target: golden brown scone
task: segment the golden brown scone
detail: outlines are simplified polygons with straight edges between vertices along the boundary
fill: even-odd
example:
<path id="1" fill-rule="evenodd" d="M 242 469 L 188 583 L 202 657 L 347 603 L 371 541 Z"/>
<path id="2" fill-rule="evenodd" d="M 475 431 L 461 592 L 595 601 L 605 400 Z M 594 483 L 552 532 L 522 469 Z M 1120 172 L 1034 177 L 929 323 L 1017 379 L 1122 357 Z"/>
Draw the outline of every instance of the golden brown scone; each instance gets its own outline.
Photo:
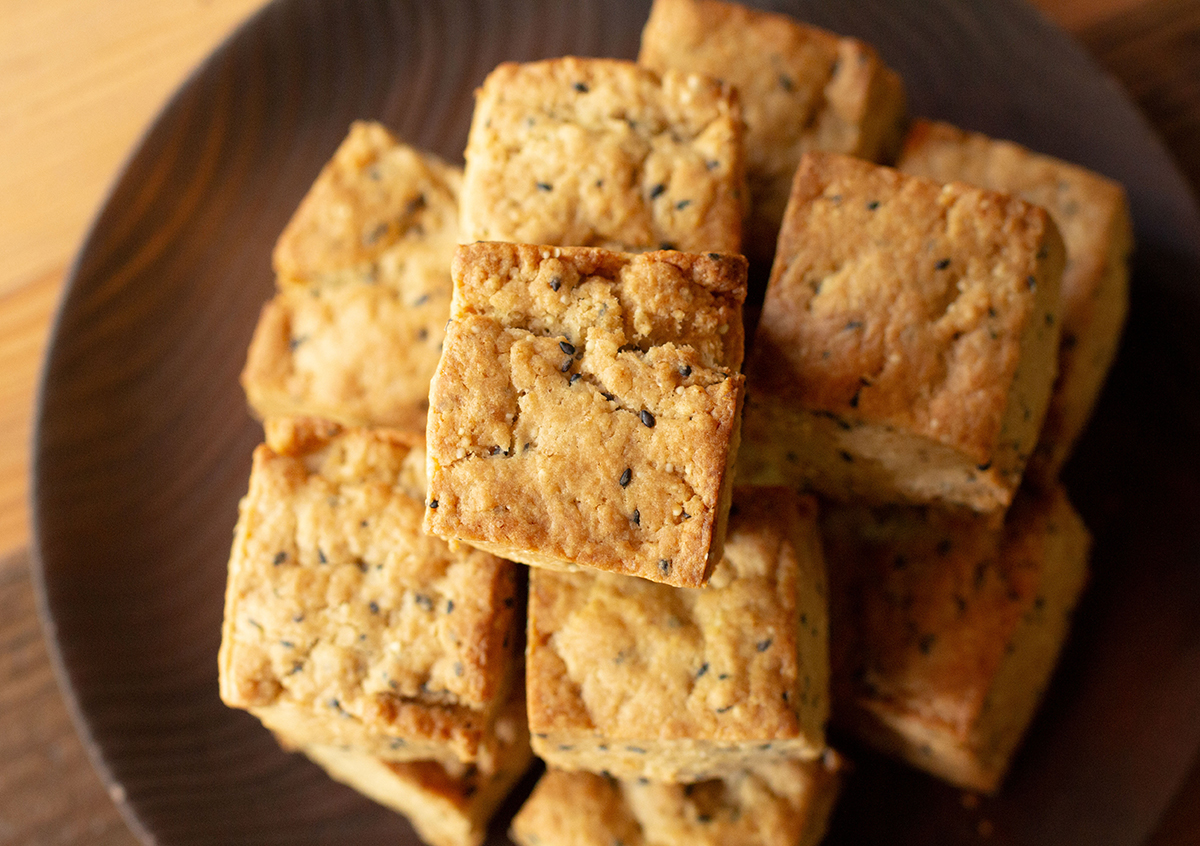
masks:
<path id="1" fill-rule="evenodd" d="M 498 706 L 506 700 L 517 661 L 516 569 L 514 564 L 470 548 L 457 551 L 423 533 L 424 455 L 419 438 L 395 431 L 350 429 L 314 420 L 270 420 L 267 442 L 255 451 L 248 495 L 243 498 L 230 561 L 219 669 L 222 700 L 257 715 L 267 727 L 299 744 L 349 745 L 376 757 L 392 760 L 430 759 L 473 762 L 490 771 L 497 742 L 492 723 Z"/>
<path id="2" fill-rule="evenodd" d="M 509 703 L 497 718 L 495 731 L 498 742 L 496 771 L 487 775 L 472 765 L 449 766 L 433 761 L 394 762 L 382 760 L 354 749 L 335 746 L 308 746 L 300 749 L 333 778 L 353 788 L 369 798 L 407 817 L 419 837 L 432 846 L 479 846 L 484 842 L 490 818 L 528 768 L 533 758 L 528 739 L 523 692 L 518 687 Z M 285 738 L 280 739 L 285 745 L 294 746 Z"/>
<path id="3" fill-rule="evenodd" d="M 520 846 L 702 846 L 814 846 L 822 840 L 839 787 L 841 760 L 831 751 L 816 761 L 782 761 L 722 778 L 684 785 L 634 780 L 619 781 L 597 774 L 549 769 L 512 822 L 511 837 Z"/>
<path id="4" fill-rule="evenodd" d="M 831 618 L 834 722 L 871 744 L 956 785 L 989 793 L 997 790 L 1053 671 L 1076 603 L 1086 581 L 1090 536 L 1059 486 L 1042 495 L 1024 487 L 1001 526 L 995 516 L 913 507 L 832 506 L 822 510 L 822 528 L 832 581 Z"/>
<path id="5" fill-rule="evenodd" d="M 595 246 L 632 252 L 656 249 L 741 253 L 745 193 L 741 114 L 733 90 L 708 77 L 672 72 L 661 75 L 630 62 L 570 57 L 522 64 L 505 63 L 493 70 L 479 90 L 466 150 L 461 215 L 463 241 L 496 240 L 541 244 Z"/>
<path id="6" fill-rule="evenodd" d="M 1055 373 L 1063 246 L 1049 214 L 1018 199 L 956 183 L 947 186 L 845 156 L 809 152 L 798 170 L 747 374 L 747 400 L 739 481 L 744 483 L 805 485 L 839 500 L 961 504 L 983 511 L 1006 508 L 1019 482 L 1043 419 Z"/>
<path id="7" fill-rule="evenodd" d="M 958 181 L 1012 194 L 1047 210 L 1061 231 L 1067 251 L 1062 281 L 1062 336 L 1058 353 L 1059 373 L 1045 421 L 1027 472 L 1046 482 L 1057 475 L 1089 417 L 1116 352 L 1128 307 L 1128 259 L 1133 247 L 1132 228 L 1125 192 L 1120 184 L 1084 168 L 1027 149 L 1009 141 L 998 140 L 946 124 L 921 119 L 912 123 L 897 168 L 942 182 Z"/>
<path id="8" fill-rule="evenodd" d="M 670 70 L 708 74 L 737 88 L 745 121 L 746 172 L 751 202 L 746 234 L 746 251 L 752 260 L 769 267 L 795 170 L 802 154 L 813 149 L 846 154 L 889 164 L 897 151 L 903 131 L 907 103 L 901 78 L 884 64 L 869 45 L 800 22 L 791 17 L 718 0 L 655 0 L 642 35 L 638 62 L 659 72 Z"/>
<path id="9" fill-rule="evenodd" d="M 259 416 L 320 416 L 350 425 L 373 425 L 400 428 L 419 433 L 424 432 L 429 382 L 440 354 L 452 288 L 449 267 L 457 237 L 458 196 L 461 171 L 399 142 L 384 128 L 376 123 L 357 122 L 305 197 L 275 247 L 278 293 L 264 306 L 241 379 L 251 406 Z"/>
<path id="10" fill-rule="evenodd" d="M 531 571 L 526 666 L 530 727 L 535 752 L 554 767 L 665 781 L 687 781 L 727 775 L 747 767 L 793 758 L 815 758 L 825 750 L 824 727 L 828 712 L 827 594 L 814 500 L 781 488 L 738 489 L 724 556 L 706 589 L 681 589 L 607 573 Z"/>
<path id="11" fill-rule="evenodd" d="M 556 568 L 593 567 L 677 585 L 701 585 L 721 554 L 741 405 L 742 305 L 746 267 L 743 257 L 662 252 L 633 255 L 598 249 L 479 243 L 459 248 L 454 264 L 455 298 L 445 349 L 431 388 L 429 424 L 429 506 L 424 527 L 434 535 L 465 542 L 531 565 Z"/>

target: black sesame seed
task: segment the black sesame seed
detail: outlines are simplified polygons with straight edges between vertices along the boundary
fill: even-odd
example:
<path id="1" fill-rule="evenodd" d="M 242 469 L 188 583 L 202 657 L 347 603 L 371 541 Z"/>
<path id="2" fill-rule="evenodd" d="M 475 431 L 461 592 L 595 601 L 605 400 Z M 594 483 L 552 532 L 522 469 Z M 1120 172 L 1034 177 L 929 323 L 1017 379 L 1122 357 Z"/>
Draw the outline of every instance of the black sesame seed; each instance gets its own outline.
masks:
<path id="1" fill-rule="evenodd" d="M 760 641 L 756 644 L 756 648 L 759 653 L 764 652 L 772 646 L 773 638 L 768 638 Z"/>
<path id="2" fill-rule="evenodd" d="M 786 91 L 791 92 L 794 90 L 794 81 L 787 75 L 781 73 L 778 78 L 780 86 Z"/>
<path id="3" fill-rule="evenodd" d="M 415 604 L 427 611 L 433 611 L 433 601 L 429 596 L 417 593 L 414 597 Z"/>
<path id="4" fill-rule="evenodd" d="M 512 608 L 515 603 L 515 599 L 511 596 L 506 596 L 503 602 L 505 608 Z"/>
<path id="5" fill-rule="evenodd" d="M 720 253 L 710 252 L 706 256 L 711 260 L 716 261 L 720 261 L 722 257 Z"/>
<path id="6" fill-rule="evenodd" d="M 581 82 L 577 82 L 573 85 L 575 90 L 580 93 L 588 93 L 589 87 L 585 83 Z"/>
<path id="7" fill-rule="evenodd" d="M 853 456 L 848 452 L 844 450 L 839 453 L 843 461 L 850 463 L 852 463 L 854 460 Z"/>
<path id="8" fill-rule="evenodd" d="M 568 372 L 570 370 L 573 360 L 573 359 L 567 357 L 560 366 L 560 371 L 564 373 Z"/>
<path id="9" fill-rule="evenodd" d="M 455 607 L 454 601 L 452 599 L 448 599 L 446 605 L 445 613 L 452 613 Z"/>
<path id="10" fill-rule="evenodd" d="M 697 672 L 695 677 L 698 679 L 705 675 L 709 669 L 709 663 L 705 662 L 701 666 Z"/>
<path id="11" fill-rule="evenodd" d="M 1029 275 L 1026 280 L 1027 287 L 1031 290 L 1035 290 L 1037 283 L 1035 276 Z"/>
<path id="12" fill-rule="evenodd" d="M 846 323 L 845 330 L 855 330 L 863 328 L 863 322 L 858 320 L 853 320 Z"/>
<path id="13" fill-rule="evenodd" d="M 689 199 L 685 199 L 677 202 L 675 205 L 676 210 L 683 210 L 687 208 L 693 202 Z"/>
<path id="14" fill-rule="evenodd" d="M 434 499 L 429 502 L 428 508 L 436 510 L 439 506 L 439 501 L 436 499 Z"/>
<path id="15" fill-rule="evenodd" d="M 653 428 L 656 423 L 655 419 L 652 413 L 645 409 L 640 411 L 640 419 L 643 425 L 649 428 Z"/>
<path id="16" fill-rule="evenodd" d="M 672 562 L 667 559 L 659 559 L 658 566 L 661 574 L 665 576 L 670 573 Z"/>
<path id="17" fill-rule="evenodd" d="M 990 469 L 992 465 L 992 461 L 990 461 L 983 464 L 977 465 L 977 471 L 984 472 Z"/>
<path id="18" fill-rule="evenodd" d="M 626 487 L 630 483 L 632 475 L 631 468 L 626 467 L 620 477 L 619 483 L 622 488 Z"/>
<path id="19" fill-rule="evenodd" d="M 535 184 L 539 190 L 544 192 L 548 192 L 553 190 L 553 186 L 551 184 L 539 181 Z"/>
<path id="20" fill-rule="evenodd" d="M 922 654 L 929 655 L 936 639 L 936 636 L 932 634 L 927 634 L 922 636 L 919 642 L 919 648 Z"/>
<path id="21" fill-rule="evenodd" d="M 429 299 L 429 294 L 422 294 L 418 299 L 413 302 L 413 307 L 418 307 L 425 304 Z"/>
<path id="22" fill-rule="evenodd" d="M 732 709 L 733 703 L 723 707 L 715 708 L 715 713 L 722 714 Z"/>
<path id="23" fill-rule="evenodd" d="M 697 816 L 697 821 L 702 824 L 706 824 L 712 821 L 712 817 L 707 814 L 701 814 Z"/>
<path id="24" fill-rule="evenodd" d="M 549 281 L 549 286 L 552 290 L 556 292 L 560 289 L 562 282 L 561 277 L 555 276 Z"/>
<path id="25" fill-rule="evenodd" d="M 867 203 L 866 206 L 867 209 L 872 211 L 877 209 L 880 205 L 880 201 L 874 200 Z"/>
<path id="26" fill-rule="evenodd" d="M 327 564 L 328 562 L 327 558 L 323 550 L 319 546 L 317 550 L 319 563 L 323 564 Z"/>
<path id="27" fill-rule="evenodd" d="M 652 187 L 649 195 L 651 199 L 656 199 L 664 193 L 666 189 L 665 185 L 663 183 L 659 183 Z"/>
<path id="28" fill-rule="evenodd" d="M 370 613 L 375 614 L 379 613 L 380 608 L 377 602 L 371 601 L 368 606 Z"/>
<path id="29" fill-rule="evenodd" d="M 601 391 L 602 395 L 606 400 L 610 402 L 615 401 L 615 397 L 612 393 Z"/>
<path id="30" fill-rule="evenodd" d="M 635 754 L 645 754 L 647 750 L 641 747 L 633 746 L 627 746 L 625 751 Z"/>
<path id="31" fill-rule="evenodd" d="M 575 355 L 576 349 L 574 345 L 566 341 L 559 341 L 559 348 L 567 355 Z"/>
<path id="32" fill-rule="evenodd" d="M 572 374 L 569 380 L 569 384 L 572 385 L 581 378 L 581 374 L 577 372 Z"/>
<path id="33" fill-rule="evenodd" d="M 292 641 L 286 640 L 281 640 L 280 645 L 287 649 L 294 649 L 295 645 Z"/>
<path id="34" fill-rule="evenodd" d="M 676 243 L 668 241 L 664 241 L 659 244 L 659 250 L 671 251 L 676 250 Z"/>
<path id="35" fill-rule="evenodd" d="M 632 522 L 636 525 L 640 525 L 640 509 L 635 509 L 632 516 Z"/>
<path id="36" fill-rule="evenodd" d="M 281 564 L 287 560 L 288 555 L 286 551 L 281 551 L 276 553 L 273 560 L 273 564 L 277 566 Z"/>
<path id="37" fill-rule="evenodd" d="M 935 269 L 939 270 L 943 270 L 949 267 L 951 260 L 950 258 L 944 258 L 936 262 Z"/>

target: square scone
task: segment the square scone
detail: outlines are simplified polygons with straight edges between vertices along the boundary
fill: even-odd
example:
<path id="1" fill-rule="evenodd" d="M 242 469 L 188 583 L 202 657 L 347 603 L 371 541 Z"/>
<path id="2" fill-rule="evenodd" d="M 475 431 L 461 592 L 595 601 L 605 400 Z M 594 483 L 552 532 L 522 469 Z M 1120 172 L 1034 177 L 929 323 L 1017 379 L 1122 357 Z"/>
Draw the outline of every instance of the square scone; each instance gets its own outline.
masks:
<path id="1" fill-rule="evenodd" d="M 740 253 L 746 200 L 741 115 L 736 95 L 729 87 L 707 77 L 670 71 L 661 75 L 627 61 L 570 57 L 520 64 L 504 63 L 491 72 L 478 92 L 466 149 L 461 214 L 462 241 L 491 240 L 569 246 L 596 246 L 631 252 L 662 249 Z"/>
<path id="2" fill-rule="evenodd" d="M 1033 151 L 1009 141 L 995 139 L 946 124 L 922 119 L 914 122 L 906 138 L 897 168 L 942 182 L 960 181 L 1011 194 L 1046 209 L 1061 231 L 1067 252 L 1061 290 L 1061 339 L 1058 352 L 1059 372 L 1035 453 L 1030 460 L 1029 472 L 1044 480 L 1056 477 L 1088 419 L 1115 355 L 1128 308 L 1129 256 L 1133 248 L 1132 226 L 1125 192 L 1120 184 L 1088 169 Z"/>
<path id="3" fill-rule="evenodd" d="M 518 846 L 551 846 L 568 843 L 577 846 L 812 846 L 822 841 L 840 786 L 842 762 L 835 753 L 829 752 L 815 761 L 783 761 L 717 779 L 685 784 L 616 779 L 592 773 L 548 769 L 512 822 L 510 836 Z"/>
<path id="4" fill-rule="evenodd" d="M 1008 507 L 1040 430 L 1055 375 L 1063 247 L 1057 228 L 1044 210 L 1012 197 L 957 183 L 943 185 L 846 156 L 809 152 L 799 166 L 747 372 L 748 393 L 739 481 L 748 484 L 801 484 L 838 500 L 962 504 L 983 512 Z"/>
<path id="5" fill-rule="evenodd" d="M 525 714 L 523 691 L 514 690 L 514 694 L 496 720 L 495 732 L 498 742 L 495 772 L 486 773 L 471 765 L 450 766 L 434 761 L 388 762 L 351 748 L 332 746 L 308 746 L 300 750 L 323 769 L 335 780 L 344 783 L 376 802 L 405 816 L 421 839 L 432 846 L 481 846 L 486 837 L 489 822 L 497 809 L 527 770 L 532 760 Z M 285 737 L 280 739 L 285 745 L 292 746 Z"/>
<path id="6" fill-rule="evenodd" d="M 826 749 L 824 727 L 829 710 L 827 592 L 814 500 L 782 488 L 738 489 L 724 556 L 706 589 L 681 589 L 607 573 L 531 571 L 526 663 L 527 695 L 533 750 L 555 768 L 608 773 L 620 778 L 679 782 L 724 776 L 745 768 L 792 758 L 816 758 Z"/>
<path id="7" fill-rule="evenodd" d="M 221 697 L 226 704 L 252 712 L 270 729 L 299 745 L 347 745 L 381 759 L 459 761 L 490 769 L 497 744 L 493 723 L 499 706 L 506 700 L 518 661 L 517 565 L 475 549 L 454 550 L 421 530 L 424 501 L 424 457 L 419 438 L 391 430 L 344 429 L 332 423 L 301 419 L 269 420 L 267 442 L 255 450 L 248 494 L 242 500 L 230 562 L 219 664 Z"/>
<path id="8" fill-rule="evenodd" d="M 1046 494 L 1024 487 L 1001 525 L 996 518 L 964 510 L 949 512 L 927 507 L 829 507 L 822 511 L 822 529 L 831 577 L 831 630 L 833 642 L 833 722 L 868 743 L 956 785 L 988 793 L 997 791 L 1049 680 L 1068 630 L 1073 610 L 1086 583 L 1090 535 L 1058 485 Z"/>
<path id="9" fill-rule="evenodd" d="M 400 142 L 378 123 L 357 122 L 304 198 L 276 245 L 277 294 L 263 307 L 241 378 L 251 407 L 260 416 L 318 416 L 345 424 L 392 427 L 423 433 L 428 402 L 428 384 L 440 355 L 452 288 L 449 269 L 456 243 L 460 170 Z"/>
<path id="10" fill-rule="evenodd" d="M 655 0 L 641 38 L 638 62 L 659 72 L 670 70 L 707 74 L 737 88 L 745 124 L 746 175 L 751 204 L 745 235 L 747 256 L 769 267 L 797 165 L 805 152 L 816 150 L 852 155 L 881 163 L 892 163 L 904 130 L 906 99 L 902 79 L 882 62 L 871 45 L 803 23 L 787 15 L 762 11 L 722 0 Z"/>
<path id="11" fill-rule="evenodd" d="M 460 246 L 454 262 L 455 295 L 444 352 L 431 387 L 428 433 L 429 503 L 424 528 L 439 537 L 462 541 L 529 565 L 556 568 L 591 567 L 683 586 L 702 585 L 721 553 L 740 415 L 743 379 L 738 371 L 744 351 L 740 309 L 745 295 L 746 260 L 740 256 L 667 252 L 627 254 L 589 248 L 559 248 L 499 243 Z"/>

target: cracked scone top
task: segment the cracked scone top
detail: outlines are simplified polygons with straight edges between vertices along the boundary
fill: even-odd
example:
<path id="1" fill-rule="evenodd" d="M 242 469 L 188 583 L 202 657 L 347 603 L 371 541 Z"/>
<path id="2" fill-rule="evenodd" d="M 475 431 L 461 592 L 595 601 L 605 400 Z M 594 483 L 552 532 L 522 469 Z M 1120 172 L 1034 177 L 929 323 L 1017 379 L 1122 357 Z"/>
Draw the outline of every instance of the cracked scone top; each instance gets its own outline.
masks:
<path id="1" fill-rule="evenodd" d="M 747 264 L 741 256 L 663 252 L 633 255 L 592 248 L 564 248 L 479 242 L 459 248 L 454 265 L 455 292 L 445 348 L 431 387 L 428 438 L 429 498 L 424 527 L 434 535 L 465 542 L 527 564 L 562 569 L 593 567 L 681 586 L 701 586 L 721 554 L 741 404 L 743 340 L 741 314 Z"/>

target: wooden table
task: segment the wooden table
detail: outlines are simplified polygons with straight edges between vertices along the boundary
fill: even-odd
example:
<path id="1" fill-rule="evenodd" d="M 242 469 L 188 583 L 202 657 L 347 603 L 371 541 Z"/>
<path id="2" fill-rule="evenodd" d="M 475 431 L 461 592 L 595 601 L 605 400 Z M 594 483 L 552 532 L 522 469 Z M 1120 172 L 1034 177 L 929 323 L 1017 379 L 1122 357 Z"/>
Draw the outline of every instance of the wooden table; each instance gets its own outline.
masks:
<path id="1" fill-rule="evenodd" d="M 71 258 L 123 159 L 168 96 L 199 61 L 264 0 L 176 0 L 167 4 L 142 0 L 5 0 L 0 18 L 0 225 L 0 484 L 0 843 L 135 844 L 85 756 L 55 683 L 38 620 L 28 567 L 28 453 L 36 379 L 53 313 Z M 1073 33 L 1134 97 L 1173 150 L 1192 185 L 1200 188 L 1200 0 L 1035 0 L 1047 15 Z M 1200 844 L 1200 761 L 1153 842 L 1155 846 Z"/>

